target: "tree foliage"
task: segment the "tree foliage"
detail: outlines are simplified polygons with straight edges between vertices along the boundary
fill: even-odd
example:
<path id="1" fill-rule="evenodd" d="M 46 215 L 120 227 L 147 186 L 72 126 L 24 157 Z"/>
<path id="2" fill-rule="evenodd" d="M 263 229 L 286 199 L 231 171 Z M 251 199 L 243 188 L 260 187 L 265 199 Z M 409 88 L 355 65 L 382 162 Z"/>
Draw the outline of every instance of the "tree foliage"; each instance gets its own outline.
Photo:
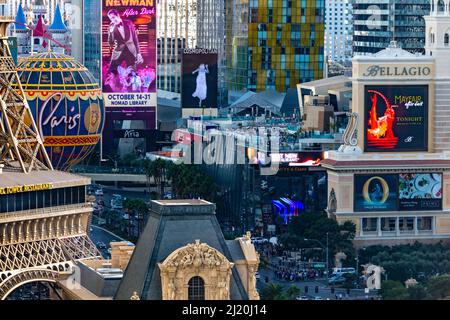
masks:
<path id="1" fill-rule="evenodd" d="M 425 282 L 432 277 L 438 274 L 443 274 L 450 273 L 450 246 L 440 243 L 431 245 L 417 243 L 406 245 L 402 245 L 390 247 L 386 246 L 371 246 L 359 251 L 360 264 L 372 263 L 381 266 L 385 269 L 389 279 L 403 282 L 410 278 L 414 278 L 420 281 Z"/>
<path id="2" fill-rule="evenodd" d="M 399 281 L 389 280 L 382 282 L 381 294 L 384 300 L 415 300 L 446 299 L 450 298 L 450 275 L 443 275 L 430 278 L 428 282 L 424 284 L 420 283 L 416 285 L 413 285 L 407 288 Z"/>
<path id="3" fill-rule="evenodd" d="M 437 276 L 430 279 L 427 286 L 428 290 L 430 294 L 433 299 L 444 299 L 450 297 L 450 275 L 440 275 L 442 276 Z"/>
<path id="4" fill-rule="evenodd" d="M 404 285 L 400 282 L 399 281 L 387 280 L 382 283 L 382 285 L 380 293 L 383 299 L 386 300 L 407 300 L 408 298 L 408 294 L 407 290 Z"/>
<path id="5" fill-rule="evenodd" d="M 291 285 L 287 290 L 286 293 L 287 297 L 291 300 L 294 300 L 296 297 L 300 295 L 301 291 L 299 287 L 295 285 Z"/>
<path id="6" fill-rule="evenodd" d="M 329 258 L 331 263 L 333 260 L 333 255 L 342 250 L 347 255 L 347 259 L 343 261 L 344 266 L 354 266 L 354 260 L 355 254 L 352 241 L 354 239 L 356 227 L 353 223 L 349 222 L 339 225 L 334 219 L 329 219 L 325 213 L 306 213 L 297 217 L 293 217 L 289 223 L 287 232 L 280 236 L 280 243 L 287 249 L 293 249 L 318 247 L 318 242 L 312 240 L 308 241 L 304 239 L 311 239 L 318 240 L 324 246 L 326 246 L 328 232 Z"/>
<path id="7" fill-rule="evenodd" d="M 177 199 L 184 199 L 201 198 L 215 203 L 219 188 L 212 178 L 203 171 L 199 165 L 174 164 L 173 162 L 158 159 L 153 161 L 146 160 L 145 167 L 148 184 L 149 188 L 153 181 L 157 187 L 157 195 L 160 199 L 164 194 L 164 189 L 167 184 L 171 185 L 172 198 Z"/>
<path id="8" fill-rule="evenodd" d="M 282 300 L 278 298 L 284 297 L 283 292 L 283 288 L 284 287 L 279 284 L 273 283 L 268 283 L 261 291 L 261 299 L 264 300 Z"/>

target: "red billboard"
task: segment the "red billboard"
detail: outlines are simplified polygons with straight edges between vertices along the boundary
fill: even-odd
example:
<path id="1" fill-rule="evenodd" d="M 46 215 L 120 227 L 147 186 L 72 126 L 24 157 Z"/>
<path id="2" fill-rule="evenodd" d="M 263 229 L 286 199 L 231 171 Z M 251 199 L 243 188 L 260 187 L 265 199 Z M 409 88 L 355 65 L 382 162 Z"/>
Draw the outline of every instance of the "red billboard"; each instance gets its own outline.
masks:
<path id="1" fill-rule="evenodd" d="M 102 0 L 102 87 L 106 107 L 156 107 L 156 7 L 156 0 L 142 0 L 138 1 L 120 0 Z"/>
<path id="2" fill-rule="evenodd" d="M 400 86 L 389 85 L 385 86 L 365 86 L 365 112 L 366 116 L 365 127 L 365 152 L 395 152 L 428 151 L 428 119 L 429 89 L 427 85 L 404 85 Z"/>

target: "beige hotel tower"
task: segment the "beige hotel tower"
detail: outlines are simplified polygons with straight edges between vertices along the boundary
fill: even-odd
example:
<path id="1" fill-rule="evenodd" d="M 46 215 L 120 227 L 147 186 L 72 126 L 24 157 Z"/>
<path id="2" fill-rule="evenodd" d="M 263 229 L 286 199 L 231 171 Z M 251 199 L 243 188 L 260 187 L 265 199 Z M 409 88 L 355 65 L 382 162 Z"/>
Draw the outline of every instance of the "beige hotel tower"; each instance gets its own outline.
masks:
<path id="1" fill-rule="evenodd" d="M 450 38 L 450 1 L 433 0 L 430 15 L 425 17 L 426 25 L 426 55 L 415 55 L 397 47 L 395 41 L 387 48 L 373 55 L 353 57 L 353 89 L 352 112 L 344 138 L 345 144 L 337 151 L 330 151 L 321 165 L 328 170 L 328 214 L 340 223 L 349 220 L 356 224 L 355 244 L 360 247 L 375 244 L 392 245 L 417 241 L 432 242 L 450 239 Z"/>

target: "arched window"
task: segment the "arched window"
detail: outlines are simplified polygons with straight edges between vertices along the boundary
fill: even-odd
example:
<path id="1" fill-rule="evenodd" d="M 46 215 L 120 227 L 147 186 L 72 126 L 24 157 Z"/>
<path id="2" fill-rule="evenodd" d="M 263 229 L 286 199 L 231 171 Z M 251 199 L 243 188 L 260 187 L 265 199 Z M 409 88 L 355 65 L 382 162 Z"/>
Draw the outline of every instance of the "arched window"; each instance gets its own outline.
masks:
<path id="1" fill-rule="evenodd" d="M 449 44 L 450 38 L 448 33 L 446 33 L 444 37 L 444 46 L 447 46 L 448 48 Z"/>
<path id="2" fill-rule="evenodd" d="M 192 278 L 191 278 L 188 283 L 188 300 L 205 300 L 204 280 L 200 277 L 196 276 Z"/>
<path id="3" fill-rule="evenodd" d="M 445 11 L 445 4 L 443 0 L 439 0 L 438 3 L 438 13 L 444 13 Z"/>

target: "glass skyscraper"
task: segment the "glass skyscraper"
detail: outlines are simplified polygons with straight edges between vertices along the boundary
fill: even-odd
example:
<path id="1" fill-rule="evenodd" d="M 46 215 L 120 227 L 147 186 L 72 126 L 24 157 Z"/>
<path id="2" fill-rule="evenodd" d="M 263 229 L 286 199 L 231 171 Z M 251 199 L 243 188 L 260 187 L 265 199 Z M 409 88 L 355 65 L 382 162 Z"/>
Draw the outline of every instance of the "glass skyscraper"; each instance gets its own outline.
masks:
<path id="1" fill-rule="evenodd" d="M 97 0 L 84 0 L 83 13 L 83 27 L 84 55 L 83 64 L 88 68 L 97 80 L 100 80 L 100 69 L 101 47 L 101 36 L 100 32 L 101 28 L 101 2 Z"/>
<path id="2" fill-rule="evenodd" d="M 353 17 L 351 0 L 326 0 L 326 18 L 325 41 L 325 51 L 329 61 L 332 61 L 344 63 L 351 61 L 353 54 L 352 48 L 353 32 Z"/>
<path id="3" fill-rule="evenodd" d="M 322 78 L 324 65 L 324 30 L 325 0 L 229 0 L 226 4 L 226 66 L 225 85 L 229 91 L 241 91 L 249 90 L 257 92 L 272 89 L 282 93 L 302 82 L 306 82 Z"/>
<path id="4" fill-rule="evenodd" d="M 158 35 L 157 56 L 158 61 L 157 78 L 157 83 L 158 89 L 179 93 L 181 92 L 181 71 L 182 53 L 185 48 L 195 48 L 197 45 L 197 0 L 157 0 L 157 31 Z"/>
<path id="5" fill-rule="evenodd" d="M 249 0 L 225 0 L 225 52 L 224 75 L 224 84 L 219 86 L 228 93 L 238 92 L 238 93 L 247 91 L 248 63 L 248 16 Z M 230 103 L 233 99 L 229 97 L 224 97 L 223 103 L 224 105 L 227 98 Z"/>
<path id="6" fill-rule="evenodd" d="M 354 0 L 353 7 L 354 22 L 353 49 L 354 55 L 365 55 L 371 53 L 375 53 L 387 47 L 391 40 L 395 39 L 400 47 L 412 53 L 424 53 L 425 37 L 425 22 L 422 16 L 430 14 L 430 0 L 375 0 L 371 1 L 363 0 Z"/>

